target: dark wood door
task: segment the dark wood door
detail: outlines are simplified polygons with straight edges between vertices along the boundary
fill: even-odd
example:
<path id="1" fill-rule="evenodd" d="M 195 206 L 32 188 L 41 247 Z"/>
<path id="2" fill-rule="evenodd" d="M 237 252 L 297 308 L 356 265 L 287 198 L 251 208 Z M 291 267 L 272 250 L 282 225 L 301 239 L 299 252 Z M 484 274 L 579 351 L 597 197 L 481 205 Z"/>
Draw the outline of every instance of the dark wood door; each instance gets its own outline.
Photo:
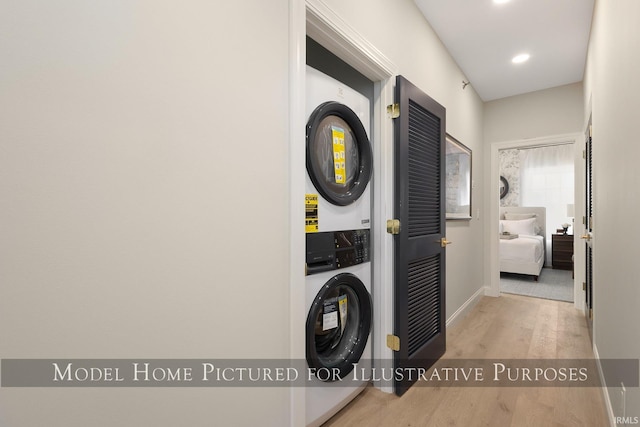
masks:
<path id="1" fill-rule="evenodd" d="M 445 317 L 445 198 L 444 190 L 445 108 L 400 75 L 396 81 L 396 99 L 400 114 L 394 121 L 395 155 L 395 198 L 394 202 L 395 218 L 400 220 L 400 231 L 395 237 L 395 307 L 394 324 L 395 334 L 399 339 L 399 346 L 394 354 L 394 368 L 406 372 L 411 368 L 428 368 L 445 352 L 446 342 Z M 406 375 L 401 379 L 396 376 L 394 385 L 396 394 L 401 395 L 417 380 Z"/>
<path id="2" fill-rule="evenodd" d="M 594 223 L 593 216 L 593 149 L 592 126 L 590 118 L 585 137 L 586 141 L 585 146 L 585 181 L 586 185 L 585 204 L 585 233 L 582 237 L 585 241 L 585 257 L 586 261 L 585 282 L 585 314 L 588 324 L 590 337 L 593 338 L 593 327 L 592 323 L 593 313 L 593 266 L 594 262 L 593 255 L 593 246 L 592 244 Z"/>

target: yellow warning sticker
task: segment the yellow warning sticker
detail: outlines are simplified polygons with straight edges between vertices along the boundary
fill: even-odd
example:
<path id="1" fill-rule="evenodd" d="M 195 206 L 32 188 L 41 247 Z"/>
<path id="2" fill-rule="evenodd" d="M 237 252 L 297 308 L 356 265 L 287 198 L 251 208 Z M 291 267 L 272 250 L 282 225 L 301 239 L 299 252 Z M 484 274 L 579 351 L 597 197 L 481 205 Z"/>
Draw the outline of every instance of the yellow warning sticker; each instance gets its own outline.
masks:
<path id="1" fill-rule="evenodd" d="M 318 232 L 318 194 L 305 194 L 305 233 L 311 233 Z"/>
<path id="2" fill-rule="evenodd" d="M 339 307 L 340 319 L 341 327 L 341 331 L 344 332 L 345 326 L 346 328 L 347 318 L 348 300 L 346 295 L 341 295 L 338 299 Z"/>
<path id="3" fill-rule="evenodd" d="M 346 184 L 345 152 L 345 146 L 344 129 L 336 126 L 332 126 L 333 151 L 334 159 L 334 170 L 335 182 L 339 184 Z"/>

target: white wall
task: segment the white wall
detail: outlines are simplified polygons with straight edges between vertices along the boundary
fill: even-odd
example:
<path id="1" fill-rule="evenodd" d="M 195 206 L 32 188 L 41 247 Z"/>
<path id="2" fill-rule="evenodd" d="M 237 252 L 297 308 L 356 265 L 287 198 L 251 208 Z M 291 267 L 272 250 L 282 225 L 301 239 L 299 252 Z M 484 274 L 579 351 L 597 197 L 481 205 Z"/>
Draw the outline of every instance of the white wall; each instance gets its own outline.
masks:
<path id="1" fill-rule="evenodd" d="M 392 2 L 381 0 L 327 0 L 326 3 L 397 66 L 399 72 L 446 108 L 447 132 L 473 150 L 473 180 L 476 186 L 472 191 L 472 202 L 474 217 L 472 221 L 447 221 L 447 239 L 454 243 L 447 248 L 447 291 L 446 312 L 448 317 L 455 313 L 471 296 L 483 286 L 483 264 L 482 253 L 483 223 L 475 217 L 478 210 L 482 217 L 483 205 L 482 181 L 483 177 L 482 102 L 471 86 L 462 90 L 462 80 L 466 79 L 412 0 L 401 0 Z"/>
<path id="2" fill-rule="evenodd" d="M 571 84 L 534 92 L 501 99 L 485 103 L 484 118 L 484 136 L 487 143 L 508 141 L 579 132 L 583 132 L 583 93 L 582 82 Z"/>
<path id="3" fill-rule="evenodd" d="M 593 114 L 594 210 L 594 315 L 595 345 L 601 358 L 640 358 L 640 342 L 638 335 L 640 290 L 637 279 L 637 262 L 640 252 L 635 236 L 640 235 L 640 223 L 632 218 L 640 209 L 638 161 L 640 150 L 638 143 L 638 112 L 640 108 L 640 81 L 637 77 L 640 66 L 640 29 L 637 24 L 637 18 L 640 14 L 640 3 L 633 0 L 599 1 L 596 5 L 585 75 L 585 116 Z M 626 416 L 640 416 L 640 392 L 638 388 L 627 388 Z M 621 416 L 619 384 L 609 384 L 609 396 L 616 416 Z"/>
<path id="4" fill-rule="evenodd" d="M 0 358 L 221 358 L 225 357 L 282 358 L 289 357 L 288 182 L 288 0 L 227 2 L 122 1 L 97 2 L 16 0 L 2 2 L 0 49 L 0 302 Z M 0 425 L 13 427 L 42 425 L 63 426 L 288 425 L 288 389 L 0 389 L 0 391 Z"/>

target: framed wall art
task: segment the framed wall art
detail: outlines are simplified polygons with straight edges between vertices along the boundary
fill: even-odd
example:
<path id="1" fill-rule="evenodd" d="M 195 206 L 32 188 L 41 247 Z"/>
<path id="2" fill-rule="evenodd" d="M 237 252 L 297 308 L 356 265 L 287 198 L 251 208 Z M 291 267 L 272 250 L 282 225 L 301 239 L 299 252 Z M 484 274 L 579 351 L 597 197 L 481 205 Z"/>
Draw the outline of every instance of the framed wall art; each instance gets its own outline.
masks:
<path id="1" fill-rule="evenodd" d="M 470 220 L 472 216 L 471 199 L 472 201 L 472 188 L 471 184 L 472 176 L 472 150 L 448 134 L 446 136 L 446 151 L 445 156 L 446 178 L 445 184 L 446 196 L 446 220 Z"/>

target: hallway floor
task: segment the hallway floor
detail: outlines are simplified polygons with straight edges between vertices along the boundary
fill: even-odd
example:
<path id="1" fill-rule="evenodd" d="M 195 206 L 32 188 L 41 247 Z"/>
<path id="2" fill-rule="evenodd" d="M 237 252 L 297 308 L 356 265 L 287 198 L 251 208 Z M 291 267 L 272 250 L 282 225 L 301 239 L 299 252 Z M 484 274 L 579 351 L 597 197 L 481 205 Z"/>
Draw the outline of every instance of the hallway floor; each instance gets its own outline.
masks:
<path id="1" fill-rule="evenodd" d="M 566 426 L 601 427 L 609 425 L 601 389 L 593 387 L 444 387 L 414 386 L 401 398 L 369 387 L 345 408 L 324 425 L 333 427 L 350 426 L 549 426 L 559 427 Z M 471 359 L 593 359 L 593 355 L 585 318 L 571 303 L 504 294 L 498 298 L 484 297 L 467 316 L 447 331 L 447 352 L 443 358 Z"/>

